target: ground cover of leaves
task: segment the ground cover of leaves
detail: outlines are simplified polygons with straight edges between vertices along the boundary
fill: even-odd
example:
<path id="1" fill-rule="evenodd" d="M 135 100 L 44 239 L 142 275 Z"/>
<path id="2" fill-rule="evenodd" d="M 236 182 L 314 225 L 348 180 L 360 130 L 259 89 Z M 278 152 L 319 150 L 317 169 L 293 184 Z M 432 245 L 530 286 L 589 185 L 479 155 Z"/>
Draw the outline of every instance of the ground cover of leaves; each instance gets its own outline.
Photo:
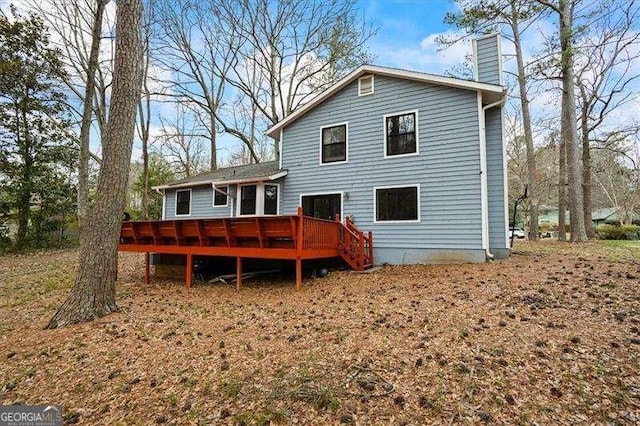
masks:
<path id="1" fill-rule="evenodd" d="M 71 286 L 78 252 L 71 250 L 0 257 L 0 404 L 63 404 L 66 424 L 239 424 L 298 423 L 417 424 L 464 423 L 513 424 L 597 423 L 628 424 L 640 422 L 640 245 L 597 243 L 575 245 L 518 243 L 511 259 L 483 264 L 424 266 L 387 266 L 367 275 L 337 270 L 325 278 L 306 278 L 303 291 L 297 291 L 290 279 L 251 281 L 239 292 L 227 284 L 199 284 L 187 291 L 180 283 L 154 281 L 148 286 L 142 285 L 143 259 L 139 254 L 121 254 L 118 288 L 121 312 L 91 323 L 50 331 L 42 330 Z"/>

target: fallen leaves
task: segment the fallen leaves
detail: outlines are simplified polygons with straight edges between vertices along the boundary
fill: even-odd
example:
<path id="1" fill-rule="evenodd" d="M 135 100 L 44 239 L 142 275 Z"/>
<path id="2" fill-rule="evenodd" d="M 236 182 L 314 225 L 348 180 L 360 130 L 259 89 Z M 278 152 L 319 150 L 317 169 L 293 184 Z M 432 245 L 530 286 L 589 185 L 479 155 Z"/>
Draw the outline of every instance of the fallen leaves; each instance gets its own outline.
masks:
<path id="1" fill-rule="evenodd" d="M 143 259 L 137 254 L 121 254 L 118 289 L 122 311 L 91 323 L 53 331 L 42 330 L 71 285 L 77 254 L 73 251 L 44 252 L 29 256 L 1 256 L 0 260 L 0 403 L 56 403 L 64 406 L 68 423 L 231 423 L 432 423 L 466 422 L 489 423 L 637 423 L 640 419 L 640 362 L 637 347 L 640 343 L 640 265 L 634 251 L 592 243 L 587 245 L 519 244 L 520 249 L 508 260 L 474 265 L 388 266 L 368 275 L 337 271 L 324 278 L 308 279 L 299 293 L 289 279 L 248 281 L 240 292 L 224 284 L 199 284 L 187 291 L 180 283 L 153 280 L 150 286 L 143 285 Z"/>

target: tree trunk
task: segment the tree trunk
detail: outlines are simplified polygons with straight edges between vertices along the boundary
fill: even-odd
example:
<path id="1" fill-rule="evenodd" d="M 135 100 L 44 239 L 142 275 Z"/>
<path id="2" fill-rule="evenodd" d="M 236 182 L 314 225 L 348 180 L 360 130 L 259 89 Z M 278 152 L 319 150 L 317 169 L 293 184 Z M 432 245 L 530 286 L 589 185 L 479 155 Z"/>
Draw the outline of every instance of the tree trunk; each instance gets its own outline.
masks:
<path id="1" fill-rule="evenodd" d="M 210 162 L 210 170 L 212 171 L 217 170 L 217 152 L 216 129 L 216 121 L 214 112 L 209 114 L 210 122 L 210 134 L 211 142 L 210 147 L 211 151 Z"/>
<path id="2" fill-rule="evenodd" d="M 581 128 L 582 150 L 582 170 L 583 204 L 584 224 L 586 229 L 587 237 L 592 239 L 595 235 L 595 231 L 592 220 L 592 192 L 591 171 L 590 142 L 586 106 L 583 106 L 583 110 L 581 114 Z"/>
<path id="3" fill-rule="evenodd" d="M 558 188 L 558 240 L 562 242 L 566 242 L 566 206 L 567 202 L 566 197 L 566 147 L 565 142 L 561 136 L 559 146 L 559 165 Z"/>
<path id="4" fill-rule="evenodd" d="M 563 92 L 562 97 L 561 137 L 565 142 L 566 148 L 568 179 L 568 201 L 569 201 L 571 241 L 575 242 L 586 241 L 587 237 L 584 220 L 582 181 L 580 157 L 580 151 L 577 138 L 575 97 L 574 86 L 573 53 L 572 39 L 573 13 L 573 6 L 570 0 L 559 0 L 559 8 L 562 79 Z"/>
<path id="5" fill-rule="evenodd" d="M 98 66 L 100 44 L 101 40 L 103 15 L 106 4 L 105 0 L 96 0 L 96 7 L 94 15 L 90 53 L 87 68 L 85 92 L 83 103 L 83 110 L 80 133 L 80 149 L 78 169 L 78 174 L 77 213 L 79 233 L 81 239 L 83 238 L 85 226 L 89 210 L 89 201 L 88 197 L 89 187 L 90 134 L 91 130 L 92 117 L 95 86 L 95 77 Z"/>
<path id="6" fill-rule="evenodd" d="M 119 0 L 117 4 L 116 20 L 116 42 L 113 86 L 109 117 L 102 143 L 103 151 L 103 159 L 94 206 L 88 220 L 85 235 L 81 242 L 79 258 L 79 272 L 68 297 L 46 327 L 53 328 L 92 320 L 118 310 L 115 298 L 116 294 L 115 285 L 117 266 L 117 250 L 134 134 L 136 107 L 140 99 L 140 92 L 142 80 L 142 52 L 140 35 L 141 7 L 141 0 Z"/>
<path id="7" fill-rule="evenodd" d="M 529 239 L 537 242 L 539 233 L 538 212 L 539 204 L 537 183 L 536 178 L 537 176 L 535 158 L 535 150 L 533 142 L 530 111 L 526 83 L 526 77 L 521 43 L 519 30 L 518 15 L 518 11 L 514 2 L 511 2 L 511 12 L 512 18 L 511 22 L 516 52 L 518 80 L 520 95 L 524 133 L 526 147 L 527 169 L 528 191 L 530 202 L 530 220 Z"/>

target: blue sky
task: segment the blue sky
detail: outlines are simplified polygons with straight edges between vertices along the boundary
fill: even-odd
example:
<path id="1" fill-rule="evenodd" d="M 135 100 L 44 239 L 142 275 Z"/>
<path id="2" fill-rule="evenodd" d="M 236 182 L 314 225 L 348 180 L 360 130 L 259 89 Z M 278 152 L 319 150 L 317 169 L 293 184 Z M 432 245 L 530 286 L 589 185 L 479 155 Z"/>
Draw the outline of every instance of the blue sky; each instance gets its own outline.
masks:
<path id="1" fill-rule="evenodd" d="M 457 9 L 451 0 L 433 0 L 411 1 L 389 0 L 360 0 L 358 3 L 366 18 L 373 21 L 379 28 L 377 34 L 370 41 L 368 46 L 370 51 L 377 57 L 376 64 L 409 69 L 426 72 L 439 73 L 445 72 L 453 62 L 457 63 L 460 57 L 460 51 L 454 48 L 448 52 L 437 52 L 433 39 L 438 34 L 452 29 L 442 21 L 446 13 Z"/>

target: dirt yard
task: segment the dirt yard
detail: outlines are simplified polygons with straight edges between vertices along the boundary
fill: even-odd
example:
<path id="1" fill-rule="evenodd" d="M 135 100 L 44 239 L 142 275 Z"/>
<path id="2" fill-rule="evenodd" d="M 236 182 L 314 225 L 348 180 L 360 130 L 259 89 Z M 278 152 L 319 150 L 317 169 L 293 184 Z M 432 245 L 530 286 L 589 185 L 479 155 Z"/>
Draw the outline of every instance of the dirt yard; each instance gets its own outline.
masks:
<path id="1" fill-rule="evenodd" d="M 535 245 L 519 242 L 510 260 L 473 265 L 384 267 L 373 273 L 332 272 L 327 278 L 307 279 L 303 291 L 296 291 L 292 281 L 247 281 L 241 292 L 226 284 L 200 284 L 189 290 L 176 283 L 152 281 L 151 286 L 142 285 L 143 257 L 125 253 L 121 258 L 118 288 L 121 312 L 91 323 L 53 331 L 42 330 L 71 285 L 77 255 L 75 250 L 0 257 L 0 404 L 63 404 L 67 424 L 261 424 L 276 423 L 439 424 L 443 423 L 562 424 L 591 423 L 636 424 L 640 421 L 640 244 L 592 243 L 574 246 L 548 242 Z"/>

